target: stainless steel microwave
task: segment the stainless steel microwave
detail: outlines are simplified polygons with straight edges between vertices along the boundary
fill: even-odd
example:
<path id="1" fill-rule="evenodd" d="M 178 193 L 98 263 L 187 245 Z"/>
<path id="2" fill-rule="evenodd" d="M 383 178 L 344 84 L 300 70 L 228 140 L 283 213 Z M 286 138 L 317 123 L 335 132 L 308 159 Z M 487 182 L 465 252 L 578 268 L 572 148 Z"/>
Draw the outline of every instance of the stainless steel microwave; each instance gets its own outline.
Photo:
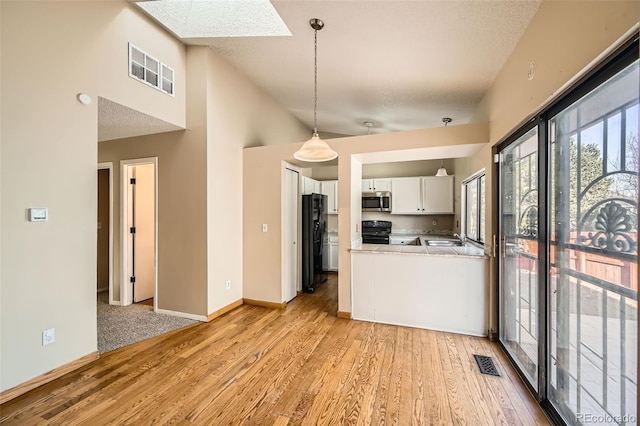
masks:
<path id="1" fill-rule="evenodd" d="M 391 212 L 391 193 L 387 191 L 378 191 L 376 192 L 362 192 L 362 211 L 379 212 Z"/>

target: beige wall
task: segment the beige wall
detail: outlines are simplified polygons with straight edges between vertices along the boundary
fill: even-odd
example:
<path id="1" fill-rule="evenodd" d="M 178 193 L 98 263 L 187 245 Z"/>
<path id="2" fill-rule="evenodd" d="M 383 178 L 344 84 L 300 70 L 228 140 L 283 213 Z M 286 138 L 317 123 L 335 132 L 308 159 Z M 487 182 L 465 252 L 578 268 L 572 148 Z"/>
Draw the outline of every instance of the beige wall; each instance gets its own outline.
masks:
<path id="1" fill-rule="evenodd" d="M 114 162 L 114 211 L 120 212 L 121 183 L 120 160 L 154 157 L 158 157 L 158 284 L 157 307 L 166 310 L 201 316 L 208 315 L 206 302 L 207 286 L 206 194 L 206 128 L 206 62 L 198 50 L 189 48 L 186 55 L 188 80 L 187 93 L 187 130 L 98 143 L 99 162 Z M 121 278 L 120 252 L 121 238 L 120 214 L 116 213 L 114 219 L 114 287 L 118 301 Z"/>
<path id="2" fill-rule="evenodd" d="M 309 130 L 261 90 L 239 73 L 215 52 L 210 49 L 201 48 L 207 63 L 207 101 L 206 118 L 209 125 L 207 132 L 207 218 L 208 312 L 211 313 L 243 297 L 243 269 L 254 276 L 264 274 L 264 270 L 251 268 L 251 264 L 243 268 L 243 245 L 253 246 L 254 241 L 243 239 L 243 215 L 247 213 L 243 208 L 243 198 L 263 199 L 262 183 L 253 183 L 250 189 L 243 185 L 243 148 L 248 146 L 284 144 L 309 139 Z M 280 238 L 280 222 L 266 218 L 254 229 L 260 229 L 263 222 L 269 224 L 269 233 L 260 233 L 261 238 Z M 276 205 L 279 212 L 280 198 L 263 200 L 268 206 Z M 269 265 L 269 269 L 280 269 L 280 262 Z M 231 290 L 226 290 L 226 280 L 231 280 Z M 261 299 L 261 297 L 252 297 L 245 294 L 247 298 Z"/>
<path id="3" fill-rule="evenodd" d="M 492 86 L 474 115 L 474 120 L 490 122 L 490 140 L 495 143 L 509 134 L 550 99 L 571 79 L 640 21 L 640 8 L 637 1 L 544 1 L 513 52 L 497 76 Z M 533 60 L 537 64 L 534 79 L 528 81 L 528 68 Z"/>
<path id="4" fill-rule="evenodd" d="M 640 17 L 640 8 L 637 1 L 544 1 L 513 52 L 502 69 L 474 115 L 473 121 L 489 121 L 491 145 L 497 144 L 557 96 L 565 86 L 633 27 L 638 24 Z M 488 242 L 495 232 L 496 220 L 493 212 L 497 194 L 493 193 L 496 179 L 491 147 L 487 146 L 472 159 L 468 171 L 474 171 L 484 167 L 486 171 L 487 193 L 494 196 L 487 197 L 486 210 L 487 224 L 486 235 Z M 497 298 L 495 289 L 496 275 L 495 264 L 491 263 L 492 303 L 496 303 Z M 533 80 L 528 80 L 527 74 L 531 61 L 536 61 L 536 72 Z M 496 318 L 492 318 L 491 324 L 495 325 Z"/>
<path id="5" fill-rule="evenodd" d="M 203 317 L 243 297 L 242 206 L 243 181 L 242 147 L 252 144 L 270 144 L 295 141 L 307 136 L 308 130 L 241 75 L 209 48 L 190 45 L 187 49 L 187 130 L 99 143 L 99 162 L 113 161 L 118 169 L 120 160 L 158 156 L 158 308 Z M 119 176 L 116 176 L 115 209 L 119 212 Z M 120 235 L 114 238 L 114 257 L 119 258 Z M 116 266 L 117 288 L 120 282 L 119 260 Z M 279 235 L 270 222 L 270 235 Z M 226 290 L 226 280 L 231 280 L 231 290 Z M 117 215 L 114 229 L 121 229 Z"/>
<path id="6" fill-rule="evenodd" d="M 0 168 L 2 201 L 0 217 L 2 248 L 0 260 L 0 357 L 2 361 L 0 392 L 97 350 L 95 288 L 92 284 L 96 278 L 97 156 L 97 97 L 102 96 L 177 125 L 184 125 L 184 84 L 184 47 L 125 2 L 4 2 L 0 3 L 2 65 L 1 76 L 2 156 Z M 156 92 L 147 96 L 149 88 L 130 78 L 127 72 L 128 40 L 159 56 L 175 68 L 177 76 L 175 98 Z M 28 207 L 48 207 L 50 216 L 48 223 L 30 223 L 25 219 Z M 56 328 L 56 342 L 44 348 L 41 343 L 41 332 L 48 328 Z M 94 102 L 86 107 L 75 99 L 80 91 L 89 94 Z"/>
<path id="7" fill-rule="evenodd" d="M 287 161 L 296 165 L 293 154 L 301 144 L 282 145 L 250 148 L 244 149 L 244 297 L 274 302 L 281 302 L 281 254 L 280 233 L 281 161 Z M 385 152 L 392 148 L 397 151 L 432 148 L 438 153 L 441 148 L 455 150 L 457 146 L 470 144 L 480 149 L 488 140 L 488 124 L 474 124 L 474 125 L 454 126 L 381 135 L 359 136 L 331 140 L 330 144 L 339 154 L 339 196 L 338 200 L 339 258 L 340 269 L 339 280 L 339 311 L 351 312 L 350 285 L 350 255 L 348 250 L 352 241 L 360 238 L 361 213 L 359 209 L 361 188 L 362 164 L 356 157 L 360 154 L 371 152 Z M 261 232 L 261 224 L 277 222 L 277 229 L 265 234 Z"/>

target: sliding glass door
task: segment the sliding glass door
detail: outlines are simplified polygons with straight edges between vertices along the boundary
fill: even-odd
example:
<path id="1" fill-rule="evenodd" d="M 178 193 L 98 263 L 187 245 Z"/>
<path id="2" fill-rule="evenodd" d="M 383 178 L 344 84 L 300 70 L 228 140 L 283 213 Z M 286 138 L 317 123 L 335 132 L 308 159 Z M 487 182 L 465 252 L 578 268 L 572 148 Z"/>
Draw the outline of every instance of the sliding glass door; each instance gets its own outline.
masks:
<path id="1" fill-rule="evenodd" d="M 639 116 L 640 70 L 637 39 L 620 49 L 616 57 L 596 71 L 571 92 L 550 106 L 499 148 L 498 254 L 499 280 L 499 340 L 531 389 L 554 420 L 578 425 L 592 423 L 614 425 L 637 424 L 638 353 L 638 224 Z"/>
<path id="2" fill-rule="evenodd" d="M 506 349 L 533 386 L 537 386 L 538 364 L 538 308 L 539 304 L 538 285 L 538 219 L 539 199 L 537 166 L 538 156 L 538 127 L 534 127 L 505 148 L 500 154 L 500 241 L 503 246 L 499 260 L 501 284 L 500 289 L 501 322 L 500 327 L 500 340 Z"/>
<path id="3" fill-rule="evenodd" d="M 550 118 L 549 133 L 551 163 L 550 172 L 551 183 L 550 204 L 551 224 L 549 238 L 551 246 L 549 279 L 550 301 L 549 399 L 566 418 L 587 423 L 587 418 L 608 419 L 604 424 L 638 424 L 630 417 L 637 414 L 637 318 L 638 128 L 639 69 L 637 60 Z"/>

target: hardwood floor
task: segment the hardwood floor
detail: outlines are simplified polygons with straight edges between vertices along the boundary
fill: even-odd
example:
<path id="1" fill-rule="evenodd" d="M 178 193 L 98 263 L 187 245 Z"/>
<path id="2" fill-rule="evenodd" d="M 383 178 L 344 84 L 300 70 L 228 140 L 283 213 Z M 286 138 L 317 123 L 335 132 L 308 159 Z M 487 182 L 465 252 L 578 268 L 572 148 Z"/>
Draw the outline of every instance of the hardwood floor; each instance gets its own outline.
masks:
<path id="1" fill-rule="evenodd" d="M 489 424 L 528 425 L 549 423 L 497 346 L 486 339 L 431 331 L 341 319 L 336 317 L 337 276 L 333 276 L 313 294 L 298 296 L 283 310 L 244 305 L 209 323 L 200 323 L 105 354 L 99 360 L 0 406 L 0 421 L 4 424 L 86 424 L 90 425 L 121 424 L 279 425 L 460 424 L 480 425 Z M 473 358 L 474 353 L 493 356 L 502 377 L 481 375 Z"/>

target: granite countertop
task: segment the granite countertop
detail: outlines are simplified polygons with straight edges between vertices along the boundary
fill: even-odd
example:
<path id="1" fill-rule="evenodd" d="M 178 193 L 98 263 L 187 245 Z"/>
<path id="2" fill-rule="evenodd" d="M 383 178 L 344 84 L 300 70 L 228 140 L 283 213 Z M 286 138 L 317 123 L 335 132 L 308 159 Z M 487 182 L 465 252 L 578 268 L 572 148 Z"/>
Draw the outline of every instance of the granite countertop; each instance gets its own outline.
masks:
<path id="1" fill-rule="evenodd" d="M 393 254 L 427 255 L 448 256 L 459 257 L 482 258 L 487 257 L 483 249 L 471 243 L 467 243 L 462 246 L 441 247 L 427 246 L 424 239 L 436 239 L 431 235 L 427 236 L 421 235 L 420 238 L 422 245 L 418 246 L 408 245 L 392 245 L 370 244 L 363 244 L 350 250 L 351 252 L 358 253 Z"/>

